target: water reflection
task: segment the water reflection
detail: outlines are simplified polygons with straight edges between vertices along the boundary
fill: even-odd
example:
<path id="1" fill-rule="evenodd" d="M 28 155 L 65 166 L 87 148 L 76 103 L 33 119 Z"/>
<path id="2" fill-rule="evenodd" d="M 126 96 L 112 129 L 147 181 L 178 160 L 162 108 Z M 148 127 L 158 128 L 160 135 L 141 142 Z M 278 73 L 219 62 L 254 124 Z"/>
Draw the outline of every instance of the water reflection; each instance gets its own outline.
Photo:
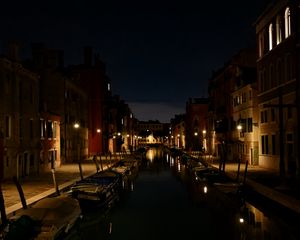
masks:
<path id="1" fill-rule="evenodd" d="M 235 239 L 245 240 L 252 239 L 262 240 L 266 239 L 270 240 L 285 239 L 300 239 L 300 235 L 298 229 L 296 229 L 295 224 L 291 225 L 287 223 L 278 216 L 275 215 L 275 212 L 270 212 L 257 207 L 251 203 L 245 200 L 246 196 L 239 197 L 232 194 L 225 194 L 217 189 L 213 186 L 209 186 L 206 182 L 202 182 L 195 176 L 191 170 L 187 169 L 184 171 L 177 167 L 172 167 L 173 172 L 180 180 L 186 184 L 191 199 L 193 203 L 199 206 L 204 206 L 211 209 L 211 213 L 214 217 L 215 221 L 220 223 L 220 229 L 230 234 Z M 219 219 L 224 219 L 223 223 L 218 220 Z M 295 220 L 300 224 L 299 223 L 299 219 Z M 180 166 L 178 162 L 176 166 Z"/>
<path id="2" fill-rule="evenodd" d="M 80 239 L 146 239 L 173 239 L 235 239 L 240 240 L 259 239 L 298 239 L 293 228 L 276 217 L 251 203 L 243 200 L 237 194 L 225 194 L 213 186 L 201 181 L 196 181 L 195 176 L 186 165 L 181 163 L 179 157 L 174 157 L 158 148 L 149 148 L 146 153 L 146 158 L 137 178 L 128 183 L 128 193 L 122 197 L 117 205 L 104 215 L 96 212 L 91 216 L 87 216 L 83 219 L 84 225 L 79 230 Z"/>

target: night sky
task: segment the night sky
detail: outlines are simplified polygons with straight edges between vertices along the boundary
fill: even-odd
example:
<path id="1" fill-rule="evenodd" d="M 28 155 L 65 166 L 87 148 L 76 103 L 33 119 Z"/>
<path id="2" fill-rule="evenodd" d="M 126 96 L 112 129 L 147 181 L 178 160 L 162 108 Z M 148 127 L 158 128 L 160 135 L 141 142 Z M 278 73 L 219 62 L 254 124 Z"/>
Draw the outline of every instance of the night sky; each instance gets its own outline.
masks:
<path id="1" fill-rule="evenodd" d="M 107 72 L 112 82 L 112 88 L 113 94 L 118 94 L 128 103 L 136 117 L 140 120 L 159 120 L 163 122 L 169 122 L 170 118 L 185 111 L 185 104 L 189 97 L 207 97 L 207 83 L 213 70 L 221 68 L 225 62 L 242 48 L 255 45 L 255 28 L 253 24 L 268 2 L 267 0 L 235 1 L 179 1 L 175 0 L 145 1 L 62 1 L 39 1 L 35 4 L 31 1 L 6 1 L 1 4 L 0 25 L 1 36 L 0 41 L 3 54 L 6 41 L 13 39 L 21 41 L 23 45 L 22 56 L 28 56 L 30 44 L 34 42 L 44 42 L 47 47 L 65 50 L 65 65 L 83 63 L 83 49 L 86 45 L 93 47 L 94 53 L 99 53 L 100 57 L 107 65 Z"/>

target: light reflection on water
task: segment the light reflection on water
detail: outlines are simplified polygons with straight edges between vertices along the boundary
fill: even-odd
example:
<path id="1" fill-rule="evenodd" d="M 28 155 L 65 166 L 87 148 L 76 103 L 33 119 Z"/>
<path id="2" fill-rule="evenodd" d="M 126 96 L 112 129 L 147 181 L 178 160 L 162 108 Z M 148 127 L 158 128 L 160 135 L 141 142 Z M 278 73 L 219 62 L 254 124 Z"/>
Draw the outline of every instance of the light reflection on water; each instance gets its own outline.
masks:
<path id="1" fill-rule="evenodd" d="M 253 239 L 262 240 L 266 239 L 270 240 L 281 239 L 297 239 L 292 234 L 291 229 L 279 220 L 275 219 L 265 212 L 246 201 L 242 203 L 232 196 L 228 196 L 221 193 L 215 188 L 199 181 L 195 181 L 195 177 L 191 173 L 184 164 L 180 164 L 180 158 L 165 154 L 159 149 L 151 148 L 146 152 L 146 159 L 137 179 L 131 182 L 129 189 L 129 193 L 121 199 L 120 203 L 115 207 L 99 221 L 95 212 L 96 223 L 81 230 L 80 239 L 108 239 L 112 240 L 117 239 L 173 239 L 192 239 L 196 238 L 203 239 L 235 239 L 242 240 Z"/>
<path id="2" fill-rule="evenodd" d="M 235 239 L 245 240 L 248 239 L 263 240 L 265 239 L 269 240 L 290 239 L 300 239 L 299 231 L 285 222 L 280 217 L 275 215 L 276 209 L 271 214 L 269 211 L 265 212 L 261 207 L 258 208 L 246 200 L 238 207 L 230 209 L 234 211 L 232 216 L 236 227 L 234 227 L 236 234 Z M 182 181 L 186 183 L 193 199 L 199 203 L 213 208 L 220 203 L 216 202 L 219 196 L 222 200 L 224 205 L 222 205 L 228 209 L 228 205 L 232 202 L 226 202 L 229 199 L 221 197 L 220 192 L 213 186 L 209 186 L 205 183 L 202 182 L 191 174 L 191 171 L 179 171 L 173 167 L 174 172 Z M 178 158 L 176 161 L 180 161 Z M 191 175 L 188 178 L 187 175 Z M 297 219 L 298 223 L 299 219 Z"/>

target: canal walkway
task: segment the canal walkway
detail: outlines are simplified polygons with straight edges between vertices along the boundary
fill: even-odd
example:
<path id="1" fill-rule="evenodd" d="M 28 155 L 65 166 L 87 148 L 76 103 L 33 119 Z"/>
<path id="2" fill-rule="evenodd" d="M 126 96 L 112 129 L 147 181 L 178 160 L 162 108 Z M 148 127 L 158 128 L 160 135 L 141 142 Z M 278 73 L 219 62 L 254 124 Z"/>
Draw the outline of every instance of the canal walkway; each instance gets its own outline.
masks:
<path id="1" fill-rule="evenodd" d="M 255 191 L 290 209 L 299 214 L 300 214 L 300 191 L 299 186 L 300 184 L 298 179 L 287 179 L 284 185 L 282 184 L 277 173 L 269 171 L 259 166 L 252 166 L 248 166 L 245 184 L 250 187 Z M 44 174 L 29 176 L 19 179 L 21 185 L 28 205 L 56 192 L 53 182 L 53 175 L 50 171 L 48 174 Z M 65 164 L 55 169 L 55 178 L 59 190 L 64 189 L 81 179 L 78 163 L 72 164 Z M 1 183 L 1 184 L 7 216 L 13 213 L 22 207 L 21 201 L 16 187 L 13 181 L 5 181 Z M 83 177 L 86 177 L 95 173 L 96 169 L 95 163 L 91 160 L 85 160 L 82 164 Z M 237 177 L 238 164 L 233 163 L 231 164 L 226 164 L 225 172 L 229 176 L 234 179 Z M 244 176 L 245 164 L 241 164 L 239 178 L 242 183 Z M 113 159 L 112 161 L 103 161 L 103 168 L 105 169 L 117 159 Z M 219 167 L 218 163 L 212 163 L 213 166 L 217 168 Z"/>
<path id="2" fill-rule="evenodd" d="M 44 174 L 26 176 L 19 179 L 19 182 L 22 187 L 23 192 L 26 200 L 27 206 L 45 197 L 55 194 L 57 189 L 54 183 L 53 172 L 43 173 Z M 77 181 L 81 179 L 79 164 L 77 163 L 68 163 L 60 166 L 55 169 L 55 179 L 59 192 L 65 189 Z M 1 183 L 1 185 L 6 213 L 9 216 L 18 210 L 22 208 L 21 200 L 16 186 L 12 180 L 6 180 Z M 90 159 L 82 162 L 81 166 L 82 170 L 82 174 L 84 178 L 89 176 L 97 172 L 96 164 Z M 110 160 L 103 160 L 103 169 L 106 169 L 120 158 L 113 158 Z"/>
<path id="3" fill-rule="evenodd" d="M 245 176 L 246 164 L 240 164 L 240 171 L 238 175 L 238 163 L 227 163 L 225 167 L 225 174 L 231 178 L 231 179 L 235 179 L 239 178 L 239 182 L 244 182 L 245 186 L 250 187 L 250 188 L 264 197 L 277 203 L 299 214 L 300 214 L 300 178 L 291 178 L 289 177 L 281 178 L 277 172 L 271 171 L 267 169 L 260 166 L 250 165 L 247 166 L 247 171 Z M 212 166 L 219 168 L 219 163 L 213 163 Z"/>

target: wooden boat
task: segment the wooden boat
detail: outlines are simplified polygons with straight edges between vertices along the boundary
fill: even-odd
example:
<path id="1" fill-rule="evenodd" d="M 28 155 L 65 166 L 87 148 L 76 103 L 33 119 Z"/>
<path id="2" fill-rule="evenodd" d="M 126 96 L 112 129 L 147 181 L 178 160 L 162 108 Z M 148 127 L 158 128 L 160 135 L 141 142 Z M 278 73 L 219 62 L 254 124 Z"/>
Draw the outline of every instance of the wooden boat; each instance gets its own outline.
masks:
<path id="1" fill-rule="evenodd" d="M 95 209 L 95 207 L 102 210 L 107 209 L 111 207 L 115 201 L 119 199 L 119 191 L 121 188 L 122 179 L 121 174 L 110 170 L 99 172 L 89 177 L 76 182 L 72 187 L 71 185 L 70 193 L 72 197 L 78 199 L 80 206 L 82 210 Z"/>
<path id="2" fill-rule="evenodd" d="M 54 197 L 48 197 L 40 200 L 26 209 L 21 209 L 10 219 L 5 232 L 5 239 L 55 239 L 67 233 L 74 225 L 76 221 L 80 218 L 81 214 L 81 210 L 78 201 L 66 195 L 61 195 Z"/>

